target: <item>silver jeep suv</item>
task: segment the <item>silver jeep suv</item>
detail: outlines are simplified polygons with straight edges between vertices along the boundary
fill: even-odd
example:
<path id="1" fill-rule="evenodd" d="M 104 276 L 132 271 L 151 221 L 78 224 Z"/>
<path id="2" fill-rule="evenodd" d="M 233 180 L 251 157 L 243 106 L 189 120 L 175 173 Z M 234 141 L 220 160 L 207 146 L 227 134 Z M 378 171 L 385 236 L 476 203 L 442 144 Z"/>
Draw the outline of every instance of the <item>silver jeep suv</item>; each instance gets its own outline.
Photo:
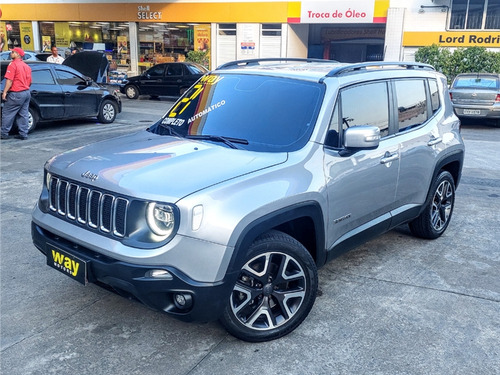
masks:
<path id="1" fill-rule="evenodd" d="M 440 237 L 449 225 L 464 158 L 464 145 L 460 135 L 460 124 L 452 108 L 445 78 L 428 65 L 396 62 L 350 64 L 302 59 L 268 59 L 230 62 L 207 74 L 191 87 L 156 124 L 143 131 L 80 148 L 53 157 L 46 163 L 44 187 L 33 213 L 32 235 L 35 246 L 46 256 L 48 265 L 84 284 L 90 281 L 186 321 L 206 321 L 219 319 L 231 334 L 246 341 L 263 341 L 279 338 L 293 331 L 307 316 L 315 300 L 318 284 L 317 268 L 346 251 L 401 224 L 408 223 L 413 235 L 429 239 Z"/>

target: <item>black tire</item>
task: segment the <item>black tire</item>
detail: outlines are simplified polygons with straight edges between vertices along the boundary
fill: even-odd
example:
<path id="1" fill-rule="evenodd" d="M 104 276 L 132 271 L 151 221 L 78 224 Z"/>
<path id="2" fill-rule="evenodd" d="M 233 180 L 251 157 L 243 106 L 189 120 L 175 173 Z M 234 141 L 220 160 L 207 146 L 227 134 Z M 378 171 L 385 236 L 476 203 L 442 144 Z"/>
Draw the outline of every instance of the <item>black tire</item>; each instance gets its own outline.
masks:
<path id="1" fill-rule="evenodd" d="M 454 206 L 455 194 L 455 183 L 451 174 L 446 171 L 442 171 L 438 176 L 432 185 L 424 209 L 420 215 L 408 224 L 413 235 L 427 239 L 435 239 L 442 235 L 448 226 L 452 216 Z"/>
<path id="2" fill-rule="evenodd" d="M 118 107 L 118 105 L 113 101 L 109 99 L 105 99 L 101 104 L 100 109 L 99 107 L 98 120 L 102 123 L 112 123 L 115 119 L 117 115 Z"/>
<path id="3" fill-rule="evenodd" d="M 125 88 L 125 95 L 130 99 L 137 99 L 139 96 L 139 92 L 138 88 L 134 85 L 127 85 Z"/>
<path id="4" fill-rule="evenodd" d="M 230 334 L 242 340 L 252 342 L 260 342 L 276 339 L 286 335 L 299 326 L 309 313 L 315 301 L 318 285 L 317 268 L 313 259 L 305 247 L 289 235 L 276 231 L 270 231 L 256 239 L 249 249 L 245 260 L 241 266 L 240 273 L 225 307 L 221 322 Z"/>
<path id="5" fill-rule="evenodd" d="M 179 95 L 180 96 L 181 96 L 189 89 L 186 87 L 182 87 L 184 88 L 180 88 Z"/>
<path id="6" fill-rule="evenodd" d="M 28 133 L 30 133 L 35 129 L 37 125 L 39 120 L 39 116 L 37 112 L 34 108 L 30 107 L 29 108 L 28 127 Z"/>

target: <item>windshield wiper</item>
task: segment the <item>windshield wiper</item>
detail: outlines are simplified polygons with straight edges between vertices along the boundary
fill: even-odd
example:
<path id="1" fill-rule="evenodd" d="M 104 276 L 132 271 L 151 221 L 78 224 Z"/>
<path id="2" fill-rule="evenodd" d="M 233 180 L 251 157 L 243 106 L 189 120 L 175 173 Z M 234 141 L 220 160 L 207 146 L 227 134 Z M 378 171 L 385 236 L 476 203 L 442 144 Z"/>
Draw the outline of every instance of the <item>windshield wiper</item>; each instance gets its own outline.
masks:
<path id="1" fill-rule="evenodd" d="M 175 130 L 174 129 L 171 125 L 161 125 L 162 128 L 166 130 L 167 130 L 168 135 L 175 136 L 180 138 L 184 137 L 182 135 Z"/>
<path id="2" fill-rule="evenodd" d="M 213 135 L 208 135 L 202 134 L 204 135 L 186 135 L 185 138 L 192 139 L 206 140 L 223 143 L 234 149 L 238 148 L 233 144 L 236 143 L 248 145 L 248 140 L 237 138 L 221 136 Z"/>

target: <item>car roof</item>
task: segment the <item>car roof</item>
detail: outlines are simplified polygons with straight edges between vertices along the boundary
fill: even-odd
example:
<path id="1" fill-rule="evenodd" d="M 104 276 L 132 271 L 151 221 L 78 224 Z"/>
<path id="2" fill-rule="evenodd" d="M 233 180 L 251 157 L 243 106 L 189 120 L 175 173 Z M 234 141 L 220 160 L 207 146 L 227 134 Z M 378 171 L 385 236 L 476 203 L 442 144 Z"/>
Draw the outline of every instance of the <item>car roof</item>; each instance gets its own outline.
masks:
<path id="1" fill-rule="evenodd" d="M 292 58 L 272 58 L 270 59 L 257 59 L 236 61 L 224 64 L 218 67 L 214 72 L 218 72 L 225 71 L 246 74 L 270 75 L 282 77 L 300 79 L 320 82 L 329 77 L 335 77 L 370 72 L 370 71 L 403 70 L 418 72 L 419 70 L 434 71 L 433 67 L 427 64 L 408 62 L 383 62 L 343 63 L 331 60 Z"/>

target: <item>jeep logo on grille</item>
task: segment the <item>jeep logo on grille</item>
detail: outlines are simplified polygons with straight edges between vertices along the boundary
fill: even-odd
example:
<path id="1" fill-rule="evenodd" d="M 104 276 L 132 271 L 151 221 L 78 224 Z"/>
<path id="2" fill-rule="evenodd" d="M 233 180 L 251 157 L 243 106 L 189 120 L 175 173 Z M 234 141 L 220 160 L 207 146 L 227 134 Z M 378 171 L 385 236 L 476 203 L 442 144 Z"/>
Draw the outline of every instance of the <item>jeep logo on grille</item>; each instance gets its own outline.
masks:
<path id="1" fill-rule="evenodd" d="M 91 179 L 89 180 L 94 181 L 98 179 L 98 175 L 90 172 L 91 171 L 87 171 L 83 173 L 82 172 L 81 177 Z"/>

